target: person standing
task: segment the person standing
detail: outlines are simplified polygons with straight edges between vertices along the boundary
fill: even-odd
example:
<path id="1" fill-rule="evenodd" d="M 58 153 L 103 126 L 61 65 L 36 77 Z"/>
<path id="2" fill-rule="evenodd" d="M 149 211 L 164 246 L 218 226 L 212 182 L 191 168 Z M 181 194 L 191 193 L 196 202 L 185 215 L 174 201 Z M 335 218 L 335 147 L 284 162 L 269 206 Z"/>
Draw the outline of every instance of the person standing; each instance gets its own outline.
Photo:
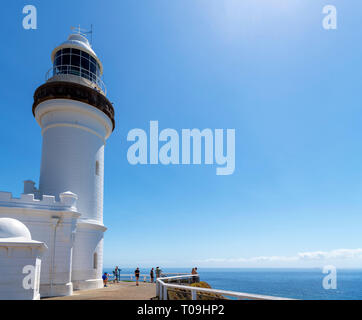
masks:
<path id="1" fill-rule="evenodd" d="M 199 278 L 197 270 L 197 267 L 196 267 L 192 269 L 192 275 L 194 275 L 193 279 L 192 277 L 192 282 L 195 283 L 195 282 L 199 282 Z"/>
<path id="2" fill-rule="evenodd" d="M 154 281 L 154 268 L 152 268 L 150 272 L 150 280 L 152 284 Z"/>
<path id="3" fill-rule="evenodd" d="M 195 282 L 199 283 L 200 282 L 200 278 L 198 273 L 198 269 L 199 268 L 195 267 L 195 275 L 197 275 L 195 278 Z"/>
<path id="4" fill-rule="evenodd" d="M 118 266 L 116 266 L 115 271 L 115 279 L 118 284 L 119 280 L 119 274 L 118 276 L 119 272 Z"/>
<path id="5" fill-rule="evenodd" d="M 137 286 L 139 286 L 139 283 L 140 271 L 138 267 L 135 271 L 136 285 Z"/>
<path id="6" fill-rule="evenodd" d="M 116 281 L 116 275 L 115 270 L 112 271 L 113 275 L 113 283 L 117 282 Z"/>
<path id="7" fill-rule="evenodd" d="M 158 278 L 161 276 L 161 270 L 158 266 L 156 269 L 156 281 L 157 279 Z"/>
<path id="8" fill-rule="evenodd" d="M 191 274 L 194 276 L 191 278 L 191 283 L 195 283 L 195 276 L 194 278 L 195 272 L 195 268 L 192 268 Z"/>
<path id="9" fill-rule="evenodd" d="M 118 279 L 120 282 L 121 273 L 122 269 L 119 269 L 118 267 Z"/>
<path id="10" fill-rule="evenodd" d="M 104 287 L 107 287 L 108 276 L 106 272 L 105 272 L 102 277 L 104 285 Z"/>

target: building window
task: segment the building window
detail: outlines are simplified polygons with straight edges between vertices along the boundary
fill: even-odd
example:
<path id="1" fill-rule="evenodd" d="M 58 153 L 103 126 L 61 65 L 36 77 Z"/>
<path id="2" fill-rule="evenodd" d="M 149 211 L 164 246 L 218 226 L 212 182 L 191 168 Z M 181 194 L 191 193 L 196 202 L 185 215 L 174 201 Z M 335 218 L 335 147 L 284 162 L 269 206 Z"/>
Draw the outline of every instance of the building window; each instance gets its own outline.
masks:
<path id="1" fill-rule="evenodd" d="M 99 176 L 100 176 L 100 165 L 99 161 L 96 161 L 96 175 Z"/>
<path id="2" fill-rule="evenodd" d="M 98 257 L 97 253 L 94 253 L 93 260 L 93 269 L 97 269 L 98 261 Z"/>

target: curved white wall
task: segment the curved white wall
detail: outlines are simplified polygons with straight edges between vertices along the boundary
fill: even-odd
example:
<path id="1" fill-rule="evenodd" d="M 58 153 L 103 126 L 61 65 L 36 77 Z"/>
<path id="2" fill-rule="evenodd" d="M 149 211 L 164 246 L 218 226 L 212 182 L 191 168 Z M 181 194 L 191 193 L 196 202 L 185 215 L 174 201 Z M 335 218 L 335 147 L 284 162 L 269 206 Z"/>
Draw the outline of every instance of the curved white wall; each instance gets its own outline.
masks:
<path id="1" fill-rule="evenodd" d="M 57 197 L 63 192 L 70 191 L 78 196 L 77 205 L 77 210 L 81 215 L 77 223 L 74 242 L 71 266 L 72 270 L 71 279 L 74 289 L 88 289 L 102 287 L 103 249 L 103 234 L 106 229 L 103 225 L 104 152 L 105 142 L 112 132 L 113 125 L 111 121 L 103 112 L 92 106 L 78 101 L 63 99 L 52 99 L 38 105 L 35 111 L 36 119 L 42 129 L 43 140 L 42 157 L 39 190 L 41 195 L 51 195 Z M 94 253 L 97 253 L 97 267 L 94 266 Z"/>
<path id="2" fill-rule="evenodd" d="M 78 222 L 77 231 L 75 237 L 75 242 L 73 254 L 72 279 L 73 286 L 75 290 L 90 289 L 100 288 L 103 287 L 102 275 L 103 267 L 103 236 L 105 228 L 93 224 Z M 95 253 L 97 257 L 95 260 Z"/>
<path id="3" fill-rule="evenodd" d="M 58 196 L 61 192 L 70 191 L 78 195 L 78 199 L 77 207 L 83 218 L 88 218 L 103 223 L 103 175 L 104 145 L 100 138 L 82 129 L 70 127 L 54 127 L 46 131 L 43 137 L 43 149 L 41 171 L 39 189 L 42 194 Z M 100 164 L 99 177 L 96 173 L 96 160 Z"/>
<path id="4" fill-rule="evenodd" d="M 104 149 L 105 141 L 111 133 L 112 124 L 108 117 L 97 109 L 84 103 L 65 99 L 54 99 L 42 103 L 36 109 L 36 118 L 42 129 L 43 138 L 42 157 L 39 190 L 42 195 L 52 195 L 58 198 L 60 193 L 70 191 L 78 195 L 77 210 L 82 214 L 81 218 L 94 220 L 101 224 L 103 223 L 103 190 L 104 168 Z M 99 167 L 96 173 L 97 162 Z"/>

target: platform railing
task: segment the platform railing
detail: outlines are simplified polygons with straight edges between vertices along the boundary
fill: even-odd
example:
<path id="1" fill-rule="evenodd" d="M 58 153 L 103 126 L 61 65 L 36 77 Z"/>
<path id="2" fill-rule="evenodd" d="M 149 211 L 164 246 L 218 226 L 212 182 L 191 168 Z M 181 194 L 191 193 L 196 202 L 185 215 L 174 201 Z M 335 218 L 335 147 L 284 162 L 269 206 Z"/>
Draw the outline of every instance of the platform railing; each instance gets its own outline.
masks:
<path id="1" fill-rule="evenodd" d="M 135 281 L 135 275 L 133 274 L 119 274 L 118 276 L 118 280 L 121 281 Z M 140 274 L 140 279 L 144 281 L 145 282 L 149 279 L 150 281 L 150 275 Z M 109 281 L 116 281 L 116 276 L 112 274 L 110 274 L 109 277 Z"/>
<path id="2" fill-rule="evenodd" d="M 88 70 L 81 67 L 69 65 L 61 65 L 59 66 L 55 66 L 48 70 L 46 74 L 45 80 L 47 81 L 56 76 L 67 75 L 75 76 L 76 77 L 87 80 L 88 81 L 92 84 L 94 85 L 94 89 L 103 92 L 105 96 L 107 94 L 107 90 L 105 85 L 101 78 L 95 74 Z"/>
<path id="3" fill-rule="evenodd" d="M 118 274 L 118 280 L 120 281 L 124 280 L 131 281 L 135 281 L 135 275 L 133 274 Z M 174 276 L 189 275 L 186 273 L 162 273 L 160 277 L 167 278 L 165 277 Z M 151 278 L 149 274 L 140 274 L 140 279 L 144 281 L 145 283 L 148 279 L 150 282 Z M 113 274 L 109 274 L 109 281 L 116 281 L 116 276 Z"/>
<path id="4" fill-rule="evenodd" d="M 199 275 L 193 275 L 189 274 L 189 275 L 178 276 L 162 278 L 158 278 L 156 282 L 156 296 L 161 300 L 168 300 L 168 293 L 169 289 L 173 289 L 186 291 L 191 293 L 191 300 L 197 300 L 199 294 L 207 294 L 209 298 L 214 296 L 215 300 L 219 300 L 223 298 L 228 299 L 225 297 L 232 297 L 238 300 L 293 300 L 293 299 L 271 296 L 262 295 L 245 293 L 232 291 L 220 290 L 204 288 L 188 286 L 188 285 L 171 284 L 170 281 L 190 280 L 193 282 L 192 280 L 199 277 Z"/>

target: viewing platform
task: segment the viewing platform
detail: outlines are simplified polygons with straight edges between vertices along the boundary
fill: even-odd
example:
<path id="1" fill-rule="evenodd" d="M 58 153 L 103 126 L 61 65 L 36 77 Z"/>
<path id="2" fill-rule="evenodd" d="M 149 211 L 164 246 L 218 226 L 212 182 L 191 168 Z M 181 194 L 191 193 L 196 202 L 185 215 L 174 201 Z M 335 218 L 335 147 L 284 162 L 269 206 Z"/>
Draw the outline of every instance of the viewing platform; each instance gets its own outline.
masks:
<path id="1" fill-rule="evenodd" d="M 75 291 L 73 295 L 64 297 L 52 298 L 45 300 L 294 300 L 286 298 L 230 291 L 212 289 L 204 282 L 200 284 L 200 279 L 198 274 L 195 275 L 188 274 L 168 277 L 162 276 L 156 280 L 156 283 L 146 282 L 146 275 L 143 282 L 139 280 L 139 287 L 131 280 L 121 280 L 118 284 L 112 281 L 108 283 L 108 287 L 98 289 L 79 291 Z"/>
<path id="2" fill-rule="evenodd" d="M 45 299 L 43 300 L 150 300 L 155 297 L 156 293 L 156 283 L 146 283 L 140 281 L 138 288 L 134 282 L 129 282 L 109 283 L 107 287 L 93 290 L 75 291 L 72 296 L 60 297 Z"/>

